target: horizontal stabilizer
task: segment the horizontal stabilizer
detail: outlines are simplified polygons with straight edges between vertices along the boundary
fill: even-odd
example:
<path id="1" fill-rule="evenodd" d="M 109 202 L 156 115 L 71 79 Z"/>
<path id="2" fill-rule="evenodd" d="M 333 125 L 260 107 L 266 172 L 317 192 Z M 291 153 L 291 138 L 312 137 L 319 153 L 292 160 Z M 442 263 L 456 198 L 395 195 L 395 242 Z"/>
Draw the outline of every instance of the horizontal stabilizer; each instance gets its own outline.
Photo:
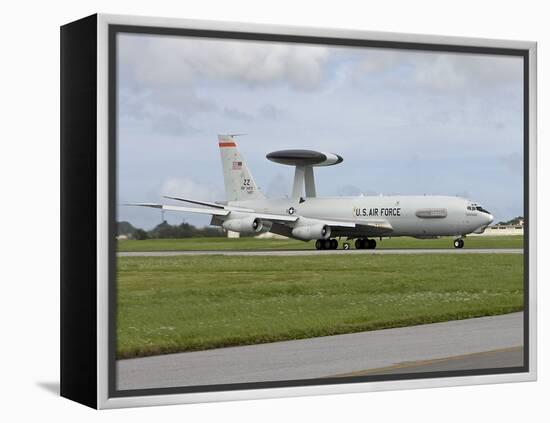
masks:
<path id="1" fill-rule="evenodd" d="M 124 205 L 131 206 L 135 206 L 156 208 L 167 211 L 191 212 L 194 213 L 213 215 L 220 216 L 226 216 L 231 212 L 228 210 L 213 208 L 203 208 L 187 207 L 167 205 L 160 204 L 154 203 L 132 203 Z"/>
<path id="2" fill-rule="evenodd" d="M 164 196 L 164 198 L 180 201 L 194 204 L 203 205 L 205 206 L 217 208 L 224 209 L 224 205 L 219 204 L 210 202 L 194 200 L 175 197 L 168 196 Z"/>

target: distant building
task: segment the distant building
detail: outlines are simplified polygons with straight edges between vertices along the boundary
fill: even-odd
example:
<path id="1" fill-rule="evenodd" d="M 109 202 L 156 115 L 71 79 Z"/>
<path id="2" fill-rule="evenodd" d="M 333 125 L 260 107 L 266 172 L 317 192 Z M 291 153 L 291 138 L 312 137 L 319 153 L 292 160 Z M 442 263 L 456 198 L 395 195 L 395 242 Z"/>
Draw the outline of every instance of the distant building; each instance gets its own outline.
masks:
<path id="1" fill-rule="evenodd" d="M 523 235 L 524 231 L 524 218 L 519 217 L 506 222 L 500 222 L 496 225 L 490 226 L 486 229 L 482 235 Z"/>

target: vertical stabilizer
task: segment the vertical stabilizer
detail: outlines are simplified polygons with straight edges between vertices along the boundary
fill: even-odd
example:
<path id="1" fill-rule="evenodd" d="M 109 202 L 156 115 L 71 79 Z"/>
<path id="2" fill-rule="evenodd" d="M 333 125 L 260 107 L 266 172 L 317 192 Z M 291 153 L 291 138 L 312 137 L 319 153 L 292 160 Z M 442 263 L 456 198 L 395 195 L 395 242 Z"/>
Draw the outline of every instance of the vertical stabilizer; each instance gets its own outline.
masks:
<path id="1" fill-rule="evenodd" d="M 218 135 L 223 172 L 227 201 L 257 200 L 265 198 L 256 185 L 252 176 L 242 156 L 239 151 L 233 135 Z"/>

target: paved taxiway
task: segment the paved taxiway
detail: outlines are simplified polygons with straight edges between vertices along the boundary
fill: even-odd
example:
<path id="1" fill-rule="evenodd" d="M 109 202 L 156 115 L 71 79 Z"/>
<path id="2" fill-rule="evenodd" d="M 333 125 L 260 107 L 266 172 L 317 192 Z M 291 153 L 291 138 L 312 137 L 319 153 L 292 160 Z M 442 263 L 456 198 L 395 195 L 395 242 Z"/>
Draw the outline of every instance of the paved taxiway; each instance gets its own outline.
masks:
<path id="1" fill-rule="evenodd" d="M 455 370 L 465 368 L 521 367 L 523 358 L 523 312 L 503 315 L 407 327 L 272 343 L 157 356 L 117 361 L 118 389 L 133 389 L 249 382 L 306 379 L 339 376 L 353 374 L 376 374 L 417 371 Z"/>
<path id="2" fill-rule="evenodd" d="M 158 257 L 208 255 L 243 256 L 301 256 L 331 254 L 368 254 L 372 255 L 385 254 L 523 254 L 523 248 L 516 249 L 512 248 L 500 249 L 492 248 L 490 249 L 390 249 L 360 250 L 355 249 L 345 250 L 341 249 L 337 250 L 256 250 L 252 251 L 248 250 L 213 251 L 209 250 L 167 251 L 133 252 L 118 252 L 118 257 Z"/>
<path id="3" fill-rule="evenodd" d="M 521 366 L 523 362 L 523 347 L 513 347 L 496 350 L 455 356 L 441 359 L 423 360 L 412 362 L 406 362 L 391 366 L 363 371 L 353 372 L 339 376 L 356 376 L 377 375 L 430 372 L 447 371 L 453 371 L 488 368 L 497 368 Z"/>

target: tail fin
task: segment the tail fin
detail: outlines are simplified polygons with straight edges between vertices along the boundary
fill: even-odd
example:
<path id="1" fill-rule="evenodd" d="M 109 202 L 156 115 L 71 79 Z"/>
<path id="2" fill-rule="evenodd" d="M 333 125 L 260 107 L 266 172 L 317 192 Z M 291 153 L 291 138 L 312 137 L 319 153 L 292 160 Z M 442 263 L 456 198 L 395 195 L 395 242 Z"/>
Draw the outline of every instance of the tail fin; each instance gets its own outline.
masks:
<path id="1" fill-rule="evenodd" d="M 232 135 L 218 135 L 223 171 L 227 201 L 256 200 L 265 198 L 256 185 L 250 172 L 239 151 L 236 143 Z"/>

